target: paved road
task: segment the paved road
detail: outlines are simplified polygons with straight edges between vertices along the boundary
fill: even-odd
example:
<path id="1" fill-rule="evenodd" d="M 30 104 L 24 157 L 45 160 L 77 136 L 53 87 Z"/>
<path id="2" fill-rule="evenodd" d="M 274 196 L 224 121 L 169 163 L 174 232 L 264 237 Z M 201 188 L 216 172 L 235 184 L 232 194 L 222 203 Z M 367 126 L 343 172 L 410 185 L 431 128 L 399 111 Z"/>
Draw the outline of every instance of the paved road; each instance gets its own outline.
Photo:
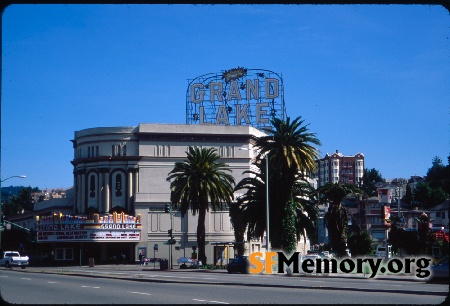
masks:
<path id="1" fill-rule="evenodd" d="M 268 275 L 250 274 L 246 275 L 238 274 L 227 274 L 226 270 L 180 269 L 176 267 L 171 270 L 162 271 L 156 270 L 151 266 L 129 265 L 97 265 L 94 267 L 80 266 L 64 267 L 28 267 L 24 269 L 13 268 L 16 271 L 26 273 L 50 273 L 80 275 L 94 277 L 129 279 L 152 282 L 161 282 L 204 283 L 230 285 L 299 287 L 308 288 L 312 286 L 334 289 L 344 289 L 366 291 L 383 291 L 400 292 L 405 291 L 425 294 L 448 295 L 448 284 L 428 284 L 421 280 L 412 276 L 396 275 L 378 276 L 372 279 L 362 274 L 331 274 L 327 276 L 303 275 L 295 274 L 289 277 L 284 274 L 274 274 Z"/>
<path id="2" fill-rule="evenodd" d="M 226 304 L 243 303 L 247 304 L 278 303 L 291 304 L 295 303 L 320 304 L 334 303 L 357 304 L 365 303 L 372 304 L 438 304 L 444 302 L 445 296 L 437 294 L 425 294 L 416 292 L 400 293 L 393 291 L 386 291 L 380 294 L 375 290 L 354 290 L 334 288 L 325 288 L 311 285 L 313 281 L 318 282 L 320 278 L 298 278 L 268 275 L 260 280 L 261 286 L 253 282 L 259 275 L 231 275 L 221 272 L 184 272 L 138 271 L 148 276 L 155 275 L 167 281 L 155 281 L 139 278 L 129 269 L 85 269 L 84 276 L 75 275 L 56 269 L 51 269 L 54 273 L 31 273 L 32 269 L 20 270 L 0 269 L 0 287 L 2 296 L 5 301 L 12 303 L 43 304 L 60 304 L 64 303 L 79 304 Z M 90 273 L 96 273 L 101 271 L 105 272 L 130 274 L 126 277 L 121 274 L 105 277 L 86 277 Z M 286 280 L 305 282 L 301 285 L 288 287 L 279 284 Z M 419 282 L 408 282 L 417 286 L 427 285 Z M 369 280 L 370 282 L 382 284 L 387 282 L 383 281 Z M 242 284 L 234 285 L 235 279 L 241 279 Z M 262 286 L 266 281 L 271 282 L 272 286 Z M 389 285 L 404 283 L 400 280 Z M 354 279 L 355 284 L 359 280 Z"/>

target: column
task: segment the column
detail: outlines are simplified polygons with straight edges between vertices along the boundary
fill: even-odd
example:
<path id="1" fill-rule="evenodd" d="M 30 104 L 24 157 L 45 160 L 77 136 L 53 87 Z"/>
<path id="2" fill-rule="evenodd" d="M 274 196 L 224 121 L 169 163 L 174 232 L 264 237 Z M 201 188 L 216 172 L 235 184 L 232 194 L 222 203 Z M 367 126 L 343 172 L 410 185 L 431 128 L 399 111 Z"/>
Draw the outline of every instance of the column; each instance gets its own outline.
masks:
<path id="1" fill-rule="evenodd" d="M 136 195 L 139 191 L 139 168 L 135 168 L 134 171 L 134 188 L 133 195 Z"/>
<path id="2" fill-rule="evenodd" d="M 111 210 L 110 203 L 110 187 L 109 170 L 107 173 L 106 171 L 104 175 L 105 177 L 105 196 L 104 198 L 105 212 L 109 212 L 110 208 Z"/>
<path id="3" fill-rule="evenodd" d="M 98 180 L 99 191 L 98 196 L 98 208 L 100 213 L 105 212 L 104 209 L 105 208 L 104 203 L 104 173 L 103 169 L 99 169 Z"/>

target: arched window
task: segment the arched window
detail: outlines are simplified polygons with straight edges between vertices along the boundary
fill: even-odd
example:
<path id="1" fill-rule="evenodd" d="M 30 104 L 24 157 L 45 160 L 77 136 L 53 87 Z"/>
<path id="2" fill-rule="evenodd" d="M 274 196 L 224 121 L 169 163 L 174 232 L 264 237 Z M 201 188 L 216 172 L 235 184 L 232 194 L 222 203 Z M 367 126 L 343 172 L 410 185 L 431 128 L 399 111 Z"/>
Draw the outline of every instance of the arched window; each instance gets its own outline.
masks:
<path id="1" fill-rule="evenodd" d="M 116 193 L 115 193 L 117 197 L 123 196 L 122 195 L 122 178 L 121 174 L 117 174 L 116 177 L 116 183 L 115 190 L 116 188 Z"/>
<path id="2" fill-rule="evenodd" d="M 90 197 L 93 198 L 95 197 L 95 177 L 93 174 L 90 178 Z"/>

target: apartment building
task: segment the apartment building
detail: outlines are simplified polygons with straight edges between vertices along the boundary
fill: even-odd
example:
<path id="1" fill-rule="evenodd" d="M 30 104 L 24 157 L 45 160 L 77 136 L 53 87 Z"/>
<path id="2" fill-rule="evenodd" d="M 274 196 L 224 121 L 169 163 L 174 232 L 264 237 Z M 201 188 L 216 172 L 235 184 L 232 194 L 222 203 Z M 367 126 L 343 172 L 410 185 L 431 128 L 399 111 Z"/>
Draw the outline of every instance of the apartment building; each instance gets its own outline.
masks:
<path id="1" fill-rule="evenodd" d="M 315 177 L 317 180 L 317 186 L 320 187 L 330 182 L 335 183 L 349 184 L 358 185 L 362 179 L 364 172 L 364 155 L 361 153 L 351 156 L 345 156 L 336 149 L 336 152 L 330 155 L 327 153 L 324 158 L 316 160 L 316 170 Z"/>

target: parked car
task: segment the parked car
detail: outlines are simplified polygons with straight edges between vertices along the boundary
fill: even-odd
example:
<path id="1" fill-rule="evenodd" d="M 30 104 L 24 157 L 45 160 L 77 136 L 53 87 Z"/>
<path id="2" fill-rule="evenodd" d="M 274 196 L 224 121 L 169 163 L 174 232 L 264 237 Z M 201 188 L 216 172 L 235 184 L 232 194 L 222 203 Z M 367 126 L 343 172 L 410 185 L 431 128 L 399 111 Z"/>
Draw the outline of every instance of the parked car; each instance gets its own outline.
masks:
<path id="1" fill-rule="evenodd" d="M 187 264 L 189 264 L 191 268 L 192 267 L 197 267 L 198 265 L 197 259 L 193 259 L 188 257 L 180 257 L 177 259 L 177 263 L 180 265 L 180 269 L 184 269 L 188 268 Z"/>
<path id="2" fill-rule="evenodd" d="M 227 269 L 228 273 L 233 273 L 237 272 L 240 273 L 245 274 L 249 273 L 249 261 L 247 256 L 239 256 L 235 258 L 227 265 Z"/>
<path id="3" fill-rule="evenodd" d="M 319 252 L 318 255 L 322 258 L 326 258 L 330 259 L 334 257 L 333 256 L 329 251 L 321 251 L 323 252 Z"/>
<path id="4" fill-rule="evenodd" d="M 426 282 L 432 282 L 438 280 L 444 280 L 448 281 L 449 279 L 449 257 L 447 256 L 442 258 L 439 262 L 435 264 L 430 267 L 431 273 L 430 277 L 426 278 Z"/>
<path id="5" fill-rule="evenodd" d="M 304 275 L 310 274 L 329 275 L 330 271 L 332 271 L 332 262 L 330 261 L 333 257 L 333 255 L 328 252 L 324 253 L 323 254 L 322 252 L 318 254 L 312 253 L 305 255 L 301 255 L 299 264 L 300 266 L 300 273 Z M 311 262 L 314 262 L 314 266 L 308 266 L 308 270 L 313 271 L 310 273 L 303 270 L 303 262 L 308 259 L 313 261 Z M 328 268 L 326 270 L 325 261 L 329 260 L 328 264 Z M 317 266 L 318 262 L 317 259 L 320 259 L 320 267 Z"/>
<path id="6" fill-rule="evenodd" d="M 27 256 L 21 256 L 19 252 L 15 251 L 7 251 L 3 252 L 2 257 L 0 260 L 0 266 L 4 266 L 8 268 L 15 266 L 20 266 L 23 270 L 28 265 L 29 261 L 29 257 Z"/>

